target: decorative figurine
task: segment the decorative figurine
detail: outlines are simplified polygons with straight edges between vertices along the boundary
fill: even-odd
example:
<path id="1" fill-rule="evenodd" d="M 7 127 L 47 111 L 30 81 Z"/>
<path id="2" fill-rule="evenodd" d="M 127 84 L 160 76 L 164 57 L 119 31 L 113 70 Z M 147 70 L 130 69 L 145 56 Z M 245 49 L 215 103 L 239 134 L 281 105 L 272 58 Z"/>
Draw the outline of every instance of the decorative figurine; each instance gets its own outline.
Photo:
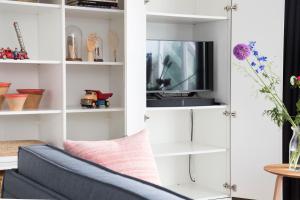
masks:
<path id="1" fill-rule="evenodd" d="M 105 61 L 103 59 L 103 41 L 101 37 L 100 36 L 98 37 L 97 38 L 95 52 L 95 56 L 94 61 L 97 62 L 101 62 Z"/>
<path id="2" fill-rule="evenodd" d="M 17 60 L 18 58 L 18 56 L 19 52 L 17 48 L 15 48 L 15 50 L 13 52 L 14 60 Z"/>
<path id="3" fill-rule="evenodd" d="M 119 45 L 119 38 L 117 33 L 113 31 L 110 31 L 109 34 L 109 45 L 111 50 L 113 54 L 114 61 L 117 62 L 117 52 Z"/>
<path id="4" fill-rule="evenodd" d="M 12 50 L 8 47 L 9 48 L 3 49 L 3 59 L 13 59 L 14 57 Z"/>
<path id="5" fill-rule="evenodd" d="M 13 59 L 21 59 L 21 60 L 25 59 L 29 59 L 25 46 L 22 35 L 20 29 L 18 22 L 14 22 L 13 24 L 16 32 L 19 44 L 21 49 L 20 52 L 19 51 L 16 55 L 15 54 Z M 14 52 L 15 53 L 16 49 Z"/>
<path id="6" fill-rule="evenodd" d="M 93 53 L 95 52 L 97 40 L 97 36 L 96 33 L 93 33 L 89 34 L 87 41 L 87 45 L 88 57 L 88 61 L 90 62 L 94 62 L 94 55 Z"/>
<path id="7" fill-rule="evenodd" d="M 82 54 L 82 34 L 81 30 L 77 26 L 71 25 L 66 28 L 66 53 L 67 57 L 66 60 L 69 61 L 82 61 L 81 52 Z"/>
<path id="8" fill-rule="evenodd" d="M 108 99 L 111 97 L 112 97 L 113 93 L 102 93 L 101 91 L 97 90 L 85 90 L 86 93 L 83 99 L 81 99 L 81 105 L 82 107 L 91 108 L 106 108 L 110 106 L 110 104 Z"/>
<path id="9" fill-rule="evenodd" d="M 4 48 L 1 48 L 0 51 L 0 59 L 4 59 L 5 54 L 4 53 Z"/>

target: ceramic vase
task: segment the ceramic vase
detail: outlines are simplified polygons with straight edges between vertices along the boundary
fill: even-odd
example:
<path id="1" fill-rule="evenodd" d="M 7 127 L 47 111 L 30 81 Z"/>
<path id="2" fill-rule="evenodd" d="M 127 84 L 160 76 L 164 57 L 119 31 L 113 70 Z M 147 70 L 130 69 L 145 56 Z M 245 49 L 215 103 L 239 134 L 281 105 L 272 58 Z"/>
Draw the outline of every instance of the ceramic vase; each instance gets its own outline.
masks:
<path id="1" fill-rule="evenodd" d="M 18 93 L 21 94 L 27 94 L 28 96 L 24 104 L 24 109 L 30 109 L 34 110 L 38 109 L 45 90 L 43 89 L 17 89 Z"/>
<path id="2" fill-rule="evenodd" d="M 22 111 L 24 106 L 24 104 L 28 96 L 27 94 L 5 94 L 5 100 L 6 98 L 8 104 L 9 110 L 14 111 Z"/>
<path id="3" fill-rule="evenodd" d="M 9 88 L 11 84 L 10 83 L 0 82 L 0 110 L 2 110 L 2 106 L 5 98 L 4 96 L 8 91 Z"/>

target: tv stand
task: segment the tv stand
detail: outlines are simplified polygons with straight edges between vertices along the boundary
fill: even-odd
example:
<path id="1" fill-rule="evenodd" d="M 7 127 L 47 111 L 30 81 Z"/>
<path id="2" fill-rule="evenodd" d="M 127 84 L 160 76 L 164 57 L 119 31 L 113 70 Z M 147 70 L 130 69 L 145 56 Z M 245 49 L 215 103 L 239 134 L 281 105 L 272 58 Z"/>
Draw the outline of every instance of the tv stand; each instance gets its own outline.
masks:
<path id="1" fill-rule="evenodd" d="M 160 93 L 151 93 L 147 94 L 147 107 L 180 107 L 199 106 L 206 106 L 215 105 L 215 100 L 212 98 L 206 98 L 198 97 L 191 93 L 178 94 L 174 94 L 164 95 Z"/>

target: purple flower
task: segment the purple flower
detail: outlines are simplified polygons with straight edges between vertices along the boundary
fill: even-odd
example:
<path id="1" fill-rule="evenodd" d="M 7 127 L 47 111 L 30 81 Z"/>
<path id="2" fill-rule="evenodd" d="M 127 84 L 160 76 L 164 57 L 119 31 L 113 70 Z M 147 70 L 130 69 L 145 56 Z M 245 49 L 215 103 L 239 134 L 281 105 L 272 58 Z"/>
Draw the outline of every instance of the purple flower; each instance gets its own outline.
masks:
<path id="1" fill-rule="evenodd" d="M 248 45 L 244 44 L 238 44 L 234 47 L 233 52 L 234 56 L 239 60 L 243 60 L 247 59 L 250 55 L 251 51 L 250 53 L 250 49 Z"/>

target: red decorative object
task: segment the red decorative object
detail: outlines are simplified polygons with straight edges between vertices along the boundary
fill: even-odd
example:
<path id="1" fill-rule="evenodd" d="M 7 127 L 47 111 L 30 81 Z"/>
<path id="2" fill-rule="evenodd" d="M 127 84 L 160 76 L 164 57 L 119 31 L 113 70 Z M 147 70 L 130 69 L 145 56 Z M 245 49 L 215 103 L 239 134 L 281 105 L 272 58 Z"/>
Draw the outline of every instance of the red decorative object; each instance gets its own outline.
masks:
<path id="1" fill-rule="evenodd" d="M 100 100 L 106 100 L 114 95 L 112 94 L 114 93 L 102 93 L 101 91 L 97 90 L 93 91 L 96 92 L 97 96 L 97 99 Z"/>
<path id="2" fill-rule="evenodd" d="M 0 59 L 14 59 L 14 56 L 12 50 L 9 48 L 3 49 L 5 48 L 1 48 L 0 51 Z"/>
<path id="3" fill-rule="evenodd" d="M 43 89 L 17 89 L 17 91 L 21 94 L 32 94 L 39 95 L 43 95 L 43 94 L 45 90 Z"/>
<path id="4" fill-rule="evenodd" d="M 110 106 L 109 100 L 108 99 L 113 96 L 113 93 L 102 93 L 101 91 L 97 90 L 85 90 L 86 93 L 83 99 L 81 99 L 81 105 L 82 107 L 91 108 L 95 108 L 104 107 L 106 108 Z"/>
<path id="5" fill-rule="evenodd" d="M 0 87 L 10 87 L 11 83 L 5 82 L 0 82 Z"/>

